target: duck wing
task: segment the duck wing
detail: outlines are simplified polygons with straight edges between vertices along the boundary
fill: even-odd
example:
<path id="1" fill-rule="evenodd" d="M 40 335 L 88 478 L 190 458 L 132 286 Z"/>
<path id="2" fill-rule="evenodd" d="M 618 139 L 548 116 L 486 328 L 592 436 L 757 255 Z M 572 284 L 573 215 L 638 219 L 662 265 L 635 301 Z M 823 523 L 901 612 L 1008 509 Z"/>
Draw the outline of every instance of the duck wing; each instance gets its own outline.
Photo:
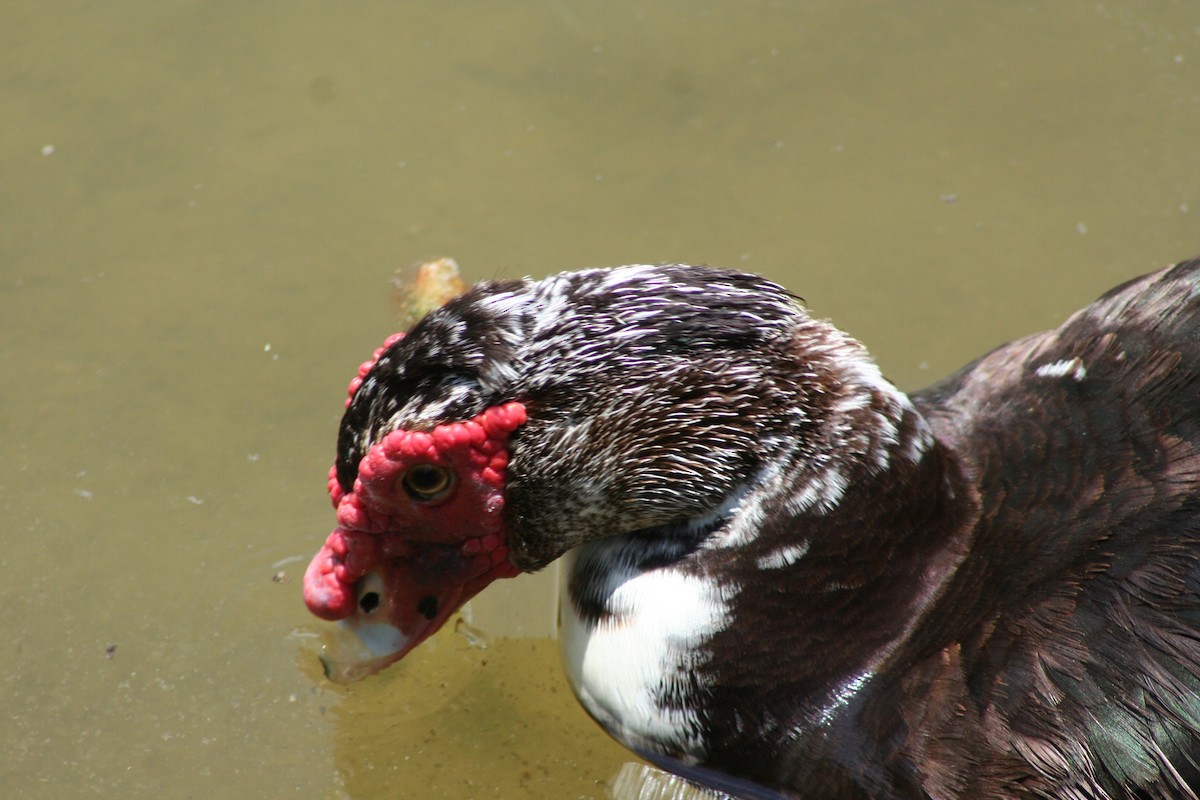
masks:
<path id="1" fill-rule="evenodd" d="M 935 610 L 907 647 L 907 656 L 927 659 L 908 673 L 902 704 L 916 749 L 932 784 L 965 796 L 1035 795 L 1076 798 L 1195 797 L 1200 788 L 1200 453 L 1200 259 L 1144 276 L 1112 290 L 1054 330 L 1003 346 L 913 398 L 939 437 L 962 457 L 978 491 L 979 515 L 969 553 Z M 1030 764 L 1040 779 L 1028 780 Z"/>

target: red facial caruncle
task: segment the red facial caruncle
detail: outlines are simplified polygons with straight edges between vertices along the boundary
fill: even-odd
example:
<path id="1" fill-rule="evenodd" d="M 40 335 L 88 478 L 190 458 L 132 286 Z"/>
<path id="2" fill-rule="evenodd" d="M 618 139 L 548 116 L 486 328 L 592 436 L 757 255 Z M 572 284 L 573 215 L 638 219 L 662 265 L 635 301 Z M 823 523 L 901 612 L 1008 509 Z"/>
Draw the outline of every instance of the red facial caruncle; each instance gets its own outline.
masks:
<path id="1" fill-rule="evenodd" d="M 304 599 L 312 613 L 327 620 L 346 620 L 371 651 L 370 665 L 355 665 L 343 678 L 362 677 L 398 659 L 439 628 L 466 601 L 494 579 L 517 575 L 518 569 L 510 562 L 503 513 L 509 436 L 526 418 L 523 404 L 513 401 L 488 408 L 470 420 L 441 424 L 427 431 L 395 430 L 373 444 L 360 462 L 352 490 L 345 493 L 331 469 L 329 493 L 337 510 L 338 525 L 310 564 L 304 579 Z M 352 398 L 373 362 L 365 362 L 349 389 Z M 373 643 L 362 632 L 368 627 L 375 632 Z M 392 337 L 374 356 L 379 354 L 400 337 Z M 388 631 L 380 645 L 378 629 Z"/>

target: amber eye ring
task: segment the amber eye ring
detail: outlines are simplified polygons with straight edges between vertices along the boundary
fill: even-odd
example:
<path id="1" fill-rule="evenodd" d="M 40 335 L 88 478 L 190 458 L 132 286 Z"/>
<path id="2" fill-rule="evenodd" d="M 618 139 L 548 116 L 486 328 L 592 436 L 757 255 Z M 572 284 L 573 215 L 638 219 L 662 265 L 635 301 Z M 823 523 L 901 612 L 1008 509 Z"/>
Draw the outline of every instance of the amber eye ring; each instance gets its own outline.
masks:
<path id="1" fill-rule="evenodd" d="M 440 499 L 447 495 L 454 484 L 454 475 L 451 470 L 441 465 L 426 463 L 411 466 L 404 474 L 401 480 L 402 486 L 411 499 L 421 502 L 428 502 Z"/>

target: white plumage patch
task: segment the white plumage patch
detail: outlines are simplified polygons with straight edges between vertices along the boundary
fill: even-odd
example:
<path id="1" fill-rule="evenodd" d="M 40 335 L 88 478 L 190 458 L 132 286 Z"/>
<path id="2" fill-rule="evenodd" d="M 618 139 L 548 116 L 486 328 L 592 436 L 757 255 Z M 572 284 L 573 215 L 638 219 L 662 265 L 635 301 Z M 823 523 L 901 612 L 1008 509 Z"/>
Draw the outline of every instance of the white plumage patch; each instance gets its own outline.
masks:
<path id="1" fill-rule="evenodd" d="M 758 559 L 757 566 L 761 569 L 778 569 L 790 566 L 794 564 L 806 555 L 810 548 L 810 540 L 805 540 L 798 543 L 784 546 L 777 549 Z"/>
<path id="2" fill-rule="evenodd" d="M 916 431 L 904 442 L 900 452 L 901 457 L 912 463 L 919 463 L 924 455 L 934 443 L 934 437 L 926 421 L 922 418 L 917 421 Z"/>
<path id="3" fill-rule="evenodd" d="M 1058 361 L 1041 365 L 1036 370 L 1035 374 L 1040 377 L 1058 378 L 1070 376 L 1076 382 L 1082 381 L 1087 375 L 1086 366 L 1078 356 L 1070 359 L 1062 359 Z"/>
<path id="4" fill-rule="evenodd" d="M 696 663 L 698 648 L 730 622 L 729 604 L 735 589 L 667 567 L 643 571 L 617 565 L 604 576 L 609 616 L 595 623 L 580 618 L 571 601 L 569 591 L 562 592 L 561 619 L 561 648 L 568 678 L 581 703 L 614 737 L 637 751 L 684 753 L 697 759 L 704 755 L 695 709 L 664 708 L 660 701 L 664 693 L 690 674 Z M 580 559 L 593 563 L 604 558 L 595 552 L 582 552 L 608 544 L 602 541 L 581 546 L 567 555 L 563 580 L 570 582 Z"/>
<path id="5" fill-rule="evenodd" d="M 824 514 L 829 512 L 839 504 L 849 486 L 847 479 L 836 467 L 832 466 L 822 472 L 818 473 L 805 483 L 789 498 L 786 508 L 790 513 L 799 514 L 811 511 L 818 514 Z"/>

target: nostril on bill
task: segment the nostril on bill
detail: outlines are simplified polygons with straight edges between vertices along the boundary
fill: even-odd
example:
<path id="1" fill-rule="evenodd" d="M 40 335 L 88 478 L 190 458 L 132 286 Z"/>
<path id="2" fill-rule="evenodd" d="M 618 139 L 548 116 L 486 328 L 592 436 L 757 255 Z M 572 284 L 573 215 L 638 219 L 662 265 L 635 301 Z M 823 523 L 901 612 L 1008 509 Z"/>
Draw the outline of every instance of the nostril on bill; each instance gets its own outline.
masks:
<path id="1" fill-rule="evenodd" d="M 363 594 L 359 602 L 360 608 L 364 613 L 369 614 L 378 608 L 380 604 L 380 597 L 377 592 L 371 591 Z"/>
<path id="2" fill-rule="evenodd" d="M 430 595 L 422 598 L 418 601 L 417 608 L 418 612 L 428 620 L 432 620 L 436 615 L 438 611 L 438 602 L 435 596 Z"/>

